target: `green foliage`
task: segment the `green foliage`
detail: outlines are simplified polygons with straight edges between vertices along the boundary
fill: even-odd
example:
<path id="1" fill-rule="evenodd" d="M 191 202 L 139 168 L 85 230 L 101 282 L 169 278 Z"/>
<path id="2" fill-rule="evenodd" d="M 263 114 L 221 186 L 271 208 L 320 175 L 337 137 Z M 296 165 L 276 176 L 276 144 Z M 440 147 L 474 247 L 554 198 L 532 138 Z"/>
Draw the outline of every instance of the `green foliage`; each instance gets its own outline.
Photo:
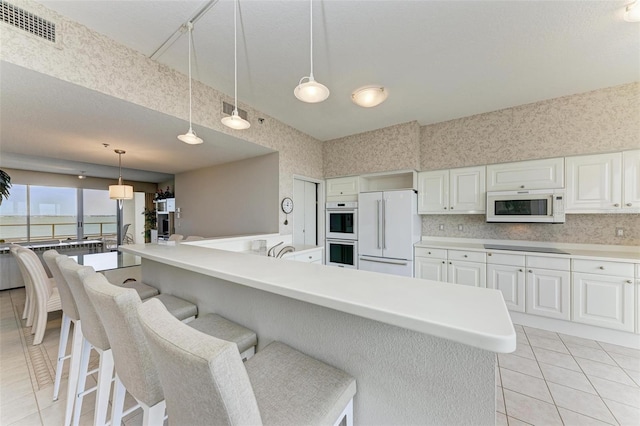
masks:
<path id="1" fill-rule="evenodd" d="M 151 230 L 156 229 L 157 223 L 156 209 L 150 209 L 146 208 L 142 213 L 145 217 L 145 225 L 144 229 L 145 242 L 150 242 L 151 234 Z"/>
<path id="2" fill-rule="evenodd" d="M 7 199 L 9 196 L 9 190 L 11 186 L 11 179 L 9 175 L 7 173 L 0 169 L 0 204 L 2 204 L 2 199 Z"/>

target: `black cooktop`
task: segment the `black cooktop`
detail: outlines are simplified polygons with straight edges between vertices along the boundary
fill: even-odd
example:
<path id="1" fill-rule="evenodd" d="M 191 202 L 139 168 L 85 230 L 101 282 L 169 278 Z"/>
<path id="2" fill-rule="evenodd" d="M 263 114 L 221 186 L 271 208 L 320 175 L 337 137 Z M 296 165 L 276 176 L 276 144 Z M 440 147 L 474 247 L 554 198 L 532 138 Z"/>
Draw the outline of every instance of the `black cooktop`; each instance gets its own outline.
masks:
<path id="1" fill-rule="evenodd" d="M 549 253 L 558 254 L 571 254 L 559 249 L 543 247 L 514 246 L 504 245 L 488 244 L 484 244 L 485 249 L 496 250 L 518 251 L 527 252 Z"/>

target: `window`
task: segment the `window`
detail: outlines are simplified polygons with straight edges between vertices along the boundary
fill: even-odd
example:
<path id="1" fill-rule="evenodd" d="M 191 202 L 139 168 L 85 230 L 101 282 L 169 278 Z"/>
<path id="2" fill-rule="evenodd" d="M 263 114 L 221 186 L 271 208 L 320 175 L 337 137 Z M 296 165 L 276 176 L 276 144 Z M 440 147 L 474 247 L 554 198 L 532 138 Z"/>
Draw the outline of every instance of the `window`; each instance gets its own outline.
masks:
<path id="1" fill-rule="evenodd" d="M 116 201 L 109 199 L 109 190 L 101 190 L 83 189 L 83 233 L 84 237 L 93 238 L 98 238 L 107 235 L 116 235 L 117 219 L 116 213 L 117 209 Z"/>
<path id="2" fill-rule="evenodd" d="M 0 239 L 8 242 L 13 241 L 28 240 L 28 216 L 27 189 L 27 185 L 22 185 L 12 184 L 10 191 L 10 195 L 8 199 L 3 200 L 0 206 Z"/>
<path id="3" fill-rule="evenodd" d="M 70 238 L 76 239 L 78 233 L 78 216 L 77 189 L 73 188 L 44 187 L 30 185 L 29 190 L 29 203 L 30 209 L 29 214 L 30 218 L 29 235 L 29 240 L 63 239 Z"/>

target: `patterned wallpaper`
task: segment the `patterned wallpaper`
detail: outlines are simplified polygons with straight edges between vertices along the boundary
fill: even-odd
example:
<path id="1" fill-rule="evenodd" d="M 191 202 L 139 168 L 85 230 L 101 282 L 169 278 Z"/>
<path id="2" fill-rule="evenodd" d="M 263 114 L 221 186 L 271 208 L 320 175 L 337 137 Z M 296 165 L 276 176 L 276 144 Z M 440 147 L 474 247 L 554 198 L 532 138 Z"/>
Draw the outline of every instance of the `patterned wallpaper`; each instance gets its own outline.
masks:
<path id="1" fill-rule="evenodd" d="M 377 130 L 362 133 L 342 138 L 324 142 L 323 151 L 323 158 L 325 178 L 375 172 L 409 169 L 417 170 L 419 166 L 419 140 L 420 128 L 418 123 L 414 121 Z"/>
<path id="2" fill-rule="evenodd" d="M 31 0 L 12 0 L 13 4 L 55 22 L 59 25 L 62 42 L 54 45 L 8 25 L 2 24 L 2 48 L 0 52 L 0 59 L 33 70 L 173 116 L 188 120 L 188 105 L 182 101 L 188 91 L 188 77 L 110 39 L 60 15 Z M 258 111 L 240 102 L 239 107 L 247 111 L 253 127 L 244 131 L 234 131 L 221 124 L 223 100 L 232 103 L 233 99 L 225 94 L 194 80 L 193 89 L 193 123 L 239 137 L 248 141 L 277 150 L 280 154 L 279 174 L 279 198 L 293 195 L 293 174 L 319 179 L 323 178 L 322 146 L 321 142 Z M 292 225 L 283 226 L 284 214 L 280 213 L 280 233 L 292 233 Z M 274 208 L 279 208 L 279 200 L 274 200 Z M 257 122 L 258 116 L 265 119 L 262 124 Z"/>

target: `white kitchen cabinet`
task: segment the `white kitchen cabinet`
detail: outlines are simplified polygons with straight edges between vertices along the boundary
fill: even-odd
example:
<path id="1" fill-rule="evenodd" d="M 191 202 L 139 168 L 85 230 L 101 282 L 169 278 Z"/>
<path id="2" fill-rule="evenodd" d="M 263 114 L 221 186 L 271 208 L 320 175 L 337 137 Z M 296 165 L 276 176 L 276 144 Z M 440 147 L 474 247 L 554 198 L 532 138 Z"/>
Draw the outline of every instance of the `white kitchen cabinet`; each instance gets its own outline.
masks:
<path id="1" fill-rule="evenodd" d="M 359 190 L 359 180 L 358 176 L 350 176 L 348 177 L 344 177 L 328 179 L 326 181 L 326 193 L 327 201 L 357 201 L 357 198 Z"/>
<path id="2" fill-rule="evenodd" d="M 616 153 L 570 157 L 566 157 L 566 175 L 567 179 L 566 196 L 566 213 L 596 213 L 621 211 L 622 199 L 622 153 Z"/>
<path id="3" fill-rule="evenodd" d="M 525 255 L 517 255 L 489 252 L 487 255 L 487 287 L 499 290 L 501 291 L 508 309 L 514 311 L 521 312 L 525 312 Z"/>
<path id="4" fill-rule="evenodd" d="M 634 264 L 630 263 L 592 260 L 573 259 L 573 321 L 626 331 L 634 331 L 636 288 L 634 281 Z"/>
<path id="5" fill-rule="evenodd" d="M 633 151 L 627 151 L 623 152 L 623 201 L 622 206 L 623 210 L 630 209 L 640 210 L 640 150 L 635 150 Z"/>
<path id="6" fill-rule="evenodd" d="M 283 259 L 291 260 L 308 263 L 313 263 L 322 264 L 323 254 L 323 247 L 319 247 L 311 249 L 307 249 L 300 252 L 290 252 L 283 255 Z"/>
<path id="7" fill-rule="evenodd" d="M 418 210 L 419 214 L 465 214 L 482 213 L 486 212 L 485 166 L 423 172 L 418 174 L 418 191 L 419 197 Z"/>
<path id="8" fill-rule="evenodd" d="M 416 247 L 414 263 L 415 270 L 414 274 L 416 278 L 426 279 L 436 281 L 447 282 L 447 250 L 439 249 L 434 249 L 420 248 Z"/>
<path id="9" fill-rule="evenodd" d="M 455 284 L 459 284 L 485 288 L 486 286 L 486 263 L 460 261 L 452 260 L 454 261 L 449 261 L 447 274 L 448 278 L 448 282 Z"/>
<path id="10" fill-rule="evenodd" d="M 570 320 L 570 272 L 566 271 L 532 268 L 528 268 L 526 276 L 526 313 L 566 320 Z"/>
<path id="11" fill-rule="evenodd" d="M 555 189 L 564 188 L 564 158 L 552 158 L 547 159 L 488 165 L 487 168 L 487 191 L 499 191 L 525 189 Z"/>

